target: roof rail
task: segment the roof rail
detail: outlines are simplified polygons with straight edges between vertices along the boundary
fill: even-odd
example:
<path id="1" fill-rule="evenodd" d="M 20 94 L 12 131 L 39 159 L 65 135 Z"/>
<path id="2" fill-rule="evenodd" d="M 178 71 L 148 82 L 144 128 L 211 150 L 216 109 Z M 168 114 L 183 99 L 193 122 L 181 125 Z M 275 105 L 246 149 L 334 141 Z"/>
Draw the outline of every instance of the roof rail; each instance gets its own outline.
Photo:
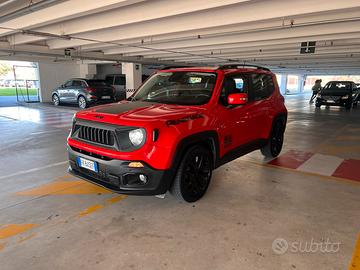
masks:
<path id="1" fill-rule="evenodd" d="M 164 70 L 178 68 L 187 68 L 196 67 L 194 66 L 179 66 L 181 65 L 177 66 L 173 65 L 175 66 L 166 66 L 160 69 L 160 70 Z"/>
<path id="2" fill-rule="evenodd" d="M 229 64 L 227 65 L 223 65 L 219 66 L 219 69 L 235 69 L 243 67 L 245 68 L 246 67 L 252 67 L 266 71 L 270 71 L 270 69 L 268 68 L 256 65 L 248 64 Z"/>

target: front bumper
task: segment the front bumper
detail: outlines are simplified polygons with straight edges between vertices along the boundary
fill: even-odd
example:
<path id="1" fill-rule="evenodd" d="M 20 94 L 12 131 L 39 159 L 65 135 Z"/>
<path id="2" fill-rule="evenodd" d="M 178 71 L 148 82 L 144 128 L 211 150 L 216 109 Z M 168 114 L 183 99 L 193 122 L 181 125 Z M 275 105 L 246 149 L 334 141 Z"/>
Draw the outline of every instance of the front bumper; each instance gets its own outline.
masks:
<path id="1" fill-rule="evenodd" d="M 335 106 L 344 106 L 350 101 L 347 99 L 340 99 L 342 98 L 337 99 L 325 98 L 320 98 L 318 97 L 316 101 L 316 102 L 322 104 L 320 105 Z"/>
<path id="2" fill-rule="evenodd" d="M 117 193 L 133 195 L 157 195 L 166 193 L 172 182 L 174 175 L 173 170 L 158 170 L 154 169 L 142 162 L 144 166 L 143 168 L 129 168 L 128 166 L 131 161 L 113 159 L 92 154 L 70 146 L 68 146 L 69 164 L 69 172 L 73 175 Z M 98 173 L 79 167 L 77 163 L 77 157 L 82 157 L 89 160 L 97 162 L 98 168 Z M 145 175 L 147 179 L 146 183 L 142 183 L 141 181 L 136 181 L 139 177 L 140 174 Z"/>

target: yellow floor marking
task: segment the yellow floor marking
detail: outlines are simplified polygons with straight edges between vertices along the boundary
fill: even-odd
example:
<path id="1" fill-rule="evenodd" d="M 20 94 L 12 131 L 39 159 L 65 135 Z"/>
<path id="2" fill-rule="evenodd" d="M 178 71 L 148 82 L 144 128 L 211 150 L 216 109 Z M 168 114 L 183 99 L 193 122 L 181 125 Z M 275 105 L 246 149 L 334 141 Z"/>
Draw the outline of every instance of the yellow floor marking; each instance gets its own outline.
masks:
<path id="1" fill-rule="evenodd" d="M 82 217 L 88 215 L 97 211 L 109 205 L 113 204 L 122 200 L 128 197 L 127 195 L 119 195 L 112 198 L 108 199 L 107 199 L 105 203 L 104 204 L 100 204 L 94 205 L 89 207 L 83 211 L 79 213 L 79 216 Z"/>
<path id="2" fill-rule="evenodd" d="M 0 229 L 0 239 L 3 239 L 11 237 L 22 233 L 38 225 L 36 224 L 8 224 L 1 228 Z"/>
<path id="3" fill-rule="evenodd" d="M 36 236 L 36 233 L 33 233 L 25 237 L 23 237 L 19 239 L 18 239 L 17 243 L 21 243 L 30 239 Z"/>
<path id="4" fill-rule="evenodd" d="M 103 188 L 85 181 L 81 180 L 77 180 L 73 181 L 55 181 L 51 183 L 40 186 L 32 189 L 19 192 L 15 193 L 18 195 L 35 196 L 50 195 L 71 195 L 94 194 L 99 194 L 97 193 L 106 194 L 112 193 L 112 192 Z"/>
<path id="5" fill-rule="evenodd" d="M 112 204 L 122 200 L 128 197 L 127 195 L 120 195 L 115 197 L 114 197 L 107 200 L 108 205 L 109 204 Z"/>
<path id="6" fill-rule="evenodd" d="M 82 217 L 90 214 L 103 208 L 104 206 L 105 205 L 98 204 L 96 205 L 94 205 L 89 207 L 83 211 L 79 213 L 79 216 Z"/>
<path id="7" fill-rule="evenodd" d="M 360 233 L 359 233 L 357 241 L 354 252 L 352 260 L 350 265 L 349 270 L 360 270 Z"/>
<path id="8" fill-rule="evenodd" d="M 338 136 L 334 139 L 337 140 L 352 141 L 356 141 L 360 140 L 360 136 L 342 135 L 344 136 Z"/>
<path id="9" fill-rule="evenodd" d="M 359 153 L 360 151 L 360 145 L 339 146 L 334 145 L 327 144 L 325 145 L 321 145 L 323 146 L 319 147 L 319 150 L 325 152 L 329 154 L 333 154 L 346 153 Z"/>

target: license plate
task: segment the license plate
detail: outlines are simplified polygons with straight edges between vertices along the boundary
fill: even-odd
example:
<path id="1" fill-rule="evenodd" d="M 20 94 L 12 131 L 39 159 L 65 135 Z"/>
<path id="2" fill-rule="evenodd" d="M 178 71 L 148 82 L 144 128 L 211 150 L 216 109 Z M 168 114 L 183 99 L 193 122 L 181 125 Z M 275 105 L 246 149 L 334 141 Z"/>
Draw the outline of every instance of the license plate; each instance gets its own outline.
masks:
<path id="1" fill-rule="evenodd" d="M 103 96 L 102 99 L 110 99 L 112 97 L 108 96 Z"/>
<path id="2" fill-rule="evenodd" d="M 96 162 L 82 158 L 83 157 L 77 157 L 77 160 L 78 166 L 95 172 L 98 172 L 98 167 Z"/>

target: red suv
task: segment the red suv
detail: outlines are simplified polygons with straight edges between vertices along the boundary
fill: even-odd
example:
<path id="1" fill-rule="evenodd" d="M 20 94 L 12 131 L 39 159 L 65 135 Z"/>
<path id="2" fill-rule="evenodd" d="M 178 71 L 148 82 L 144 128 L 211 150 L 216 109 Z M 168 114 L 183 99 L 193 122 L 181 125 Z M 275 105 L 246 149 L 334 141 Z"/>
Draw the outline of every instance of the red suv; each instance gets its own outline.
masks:
<path id="1" fill-rule="evenodd" d="M 96 107 L 78 112 L 74 118 L 73 127 L 68 139 L 68 148 L 70 165 L 69 170 L 74 175 L 118 193 L 140 195 L 156 195 L 165 194 L 168 190 L 179 199 L 189 202 L 197 201 L 204 195 L 209 185 L 213 170 L 225 163 L 259 148 L 265 157 L 276 157 L 280 152 L 282 147 L 287 117 L 287 110 L 284 104 L 284 99 L 279 90 L 275 75 L 266 68 L 254 66 L 232 66 L 169 68 L 159 71 L 150 78 L 126 101 Z"/>

